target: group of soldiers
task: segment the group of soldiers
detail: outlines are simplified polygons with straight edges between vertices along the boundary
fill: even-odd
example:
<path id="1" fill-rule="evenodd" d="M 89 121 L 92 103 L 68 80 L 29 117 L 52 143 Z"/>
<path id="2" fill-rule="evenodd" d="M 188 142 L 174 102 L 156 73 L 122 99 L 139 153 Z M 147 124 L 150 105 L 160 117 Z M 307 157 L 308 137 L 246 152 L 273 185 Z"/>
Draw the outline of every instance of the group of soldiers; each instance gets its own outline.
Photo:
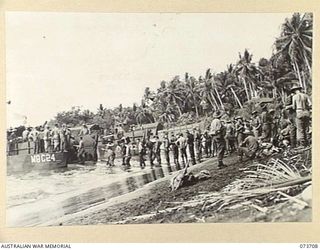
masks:
<path id="1" fill-rule="evenodd" d="M 70 128 L 64 124 L 60 125 L 56 123 L 52 129 L 49 125 L 47 125 L 36 127 L 27 127 L 22 133 L 22 142 L 28 142 L 28 148 L 32 149 L 33 152 L 28 152 L 35 154 L 41 153 L 64 152 L 68 151 L 73 150 L 74 142 L 74 138 L 72 137 Z M 17 144 L 17 140 L 19 139 L 16 134 L 17 129 L 9 129 L 8 134 L 9 155 L 18 154 L 18 150 L 14 148 Z M 89 129 L 84 124 L 80 132 L 80 136 L 84 135 L 89 134 Z"/>
<path id="2" fill-rule="evenodd" d="M 201 162 L 202 158 L 217 157 L 219 169 L 225 167 L 223 159 L 226 155 L 237 152 L 241 161 L 243 156 L 251 158 L 258 156 L 264 146 L 288 147 L 294 148 L 308 146 L 311 142 L 311 102 L 309 96 L 303 92 L 300 84 L 294 83 L 291 89 L 291 93 L 287 98 L 285 106 L 274 109 L 266 104 L 259 105 L 252 112 L 249 120 L 240 115 L 232 118 L 220 110 L 213 113 L 211 124 L 202 130 L 198 127 L 183 132 L 173 133 L 165 132 L 162 137 L 148 133 L 144 138 L 133 141 L 128 137 L 115 142 L 110 140 L 101 148 L 109 166 L 113 166 L 117 154 L 122 157 L 122 165 L 130 169 L 130 161 L 135 151 L 139 156 L 139 162 L 141 169 L 145 168 L 147 159 L 151 167 L 163 164 L 162 157 L 169 168 L 173 162 L 176 169 Z M 82 140 L 83 136 L 90 134 L 88 127 L 84 124 L 79 133 L 79 143 L 74 143 L 70 128 L 65 125 L 55 124 L 52 129 L 47 125 L 31 128 L 26 128 L 22 133 L 22 138 L 24 142 L 32 143 L 34 154 L 49 152 L 63 152 L 71 150 L 77 144 L 77 157 L 84 163 L 84 144 Z M 9 154 L 15 154 L 14 145 L 16 139 L 15 130 L 11 129 L 8 133 Z M 98 158 L 101 158 L 101 152 L 97 150 Z"/>
<path id="3" fill-rule="evenodd" d="M 156 135 L 141 139 L 137 139 L 133 144 L 129 138 L 124 138 L 118 145 L 118 152 L 121 152 L 123 159 L 123 165 L 130 167 L 130 161 L 134 144 L 139 156 L 139 163 L 141 168 L 145 168 L 147 159 L 151 167 L 162 164 L 164 159 L 167 166 L 170 168 L 172 161 L 177 170 L 190 164 L 200 163 L 203 157 L 217 157 L 219 169 L 225 167 L 223 159 L 226 155 L 236 152 L 241 160 L 245 156 L 251 159 L 257 157 L 261 152 L 267 155 L 271 147 L 281 148 L 286 147 L 296 148 L 297 147 L 305 147 L 309 145 L 311 141 L 311 102 L 309 96 L 301 91 L 301 86 L 295 83 L 291 89 L 291 93 L 288 97 L 284 107 L 273 108 L 264 103 L 258 106 L 252 111 L 250 119 L 246 119 L 240 115 L 233 118 L 229 117 L 221 111 L 217 111 L 213 114 L 211 124 L 203 131 L 196 127 L 189 131 L 174 133 L 165 132 L 161 139 Z M 110 143 L 107 150 L 110 156 L 114 160 L 115 154 Z"/>

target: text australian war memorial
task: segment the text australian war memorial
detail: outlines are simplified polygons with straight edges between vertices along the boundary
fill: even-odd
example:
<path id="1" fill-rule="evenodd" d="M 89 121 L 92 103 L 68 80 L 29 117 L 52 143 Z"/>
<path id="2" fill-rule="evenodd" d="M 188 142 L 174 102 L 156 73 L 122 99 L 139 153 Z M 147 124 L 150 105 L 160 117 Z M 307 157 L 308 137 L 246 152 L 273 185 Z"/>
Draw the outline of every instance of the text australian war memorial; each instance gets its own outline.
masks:
<path id="1" fill-rule="evenodd" d="M 294 13 L 283 21 L 279 34 L 271 45 L 273 50 L 269 58 L 255 58 L 250 49 L 244 49 L 239 55 L 238 60 L 229 64 L 223 72 L 215 72 L 212 68 L 204 69 L 204 75 L 193 76 L 187 72 L 162 81 L 157 89 L 145 88 L 142 99 L 130 106 L 119 105 L 113 109 L 100 104 L 94 112 L 80 107 L 74 107 L 67 111 L 58 112 L 55 117 L 36 126 L 29 126 L 26 122 L 7 129 L 7 175 L 10 194 L 7 198 L 8 224 L 14 226 L 23 226 L 112 223 L 156 223 L 254 221 L 311 221 L 312 198 L 311 194 L 312 180 L 311 152 L 312 146 L 312 66 L 313 20 L 312 13 Z M 152 191 L 137 197 L 108 206 L 107 202 L 116 197 L 142 189 L 149 184 Z M 46 200 L 59 199 L 57 211 L 49 215 Z M 30 179 L 34 179 L 29 191 L 18 188 L 27 185 Z M 48 192 L 42 185 L 46 181 L 54 191 Z M 98 207 L 93 214 L 88 211 L 90 207 Z M 252 217 L 244 219 L 249 210 Z M 69 188 L 64 184 L 70 180 Z M 78 192 L 71 191 L 80 187 Z"/>

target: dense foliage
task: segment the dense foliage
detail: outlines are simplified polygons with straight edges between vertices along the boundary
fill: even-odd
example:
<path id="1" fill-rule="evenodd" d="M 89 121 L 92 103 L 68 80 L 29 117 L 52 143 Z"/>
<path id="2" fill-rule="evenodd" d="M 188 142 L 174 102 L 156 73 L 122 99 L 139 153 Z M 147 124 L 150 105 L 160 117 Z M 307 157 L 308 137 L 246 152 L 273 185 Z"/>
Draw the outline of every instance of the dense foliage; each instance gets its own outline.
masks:
<path id="1" fill-rule="evenodd" d="M 256 98 L 267 97 L 272 98 L 280 105 L 284 103 L 293 79 L 297 79 L 305 92 L 311 94 L 312 80 L 312 35 L 313 21 L 312 14 L 308 13 L 303 14 L 294 13 L 292 17 L 285 20 L 281 28 L 281 33 L 274 43 L 274 51 L 270 59 L 262 58 L 254 64 L 252 55 L 246 48 L 243 53 L 239 53 L 239 61 L 229 65 L 225 71 L 215 74 L 211 69 L 207 69 L 204 75 L 199 77 L 191 76 L 187 73 L 182 77 L 177 76 L 167 81 L 161 81 L 158 89 L 152 90 L 147 86 L 140 104 L 135 104 L 131 107 L 124 107 L 120 104 L 117 108 L 109 109 L 100 104 L 95 114 L 87 110 L 82 110 L 78 107 L 74 107 L 69 111 L 58 113 L 53 122 L 65 123 L 74 126 L 84 123 L 96 123 L 105 128 L 111 128 L 117 124 L 138 125 L 158 121 L 169 124 L 194 122 L 208 116 L 212 112 L 219 109 L 231 114 L 235 112 L 251 109 L 252 103 Z"/>

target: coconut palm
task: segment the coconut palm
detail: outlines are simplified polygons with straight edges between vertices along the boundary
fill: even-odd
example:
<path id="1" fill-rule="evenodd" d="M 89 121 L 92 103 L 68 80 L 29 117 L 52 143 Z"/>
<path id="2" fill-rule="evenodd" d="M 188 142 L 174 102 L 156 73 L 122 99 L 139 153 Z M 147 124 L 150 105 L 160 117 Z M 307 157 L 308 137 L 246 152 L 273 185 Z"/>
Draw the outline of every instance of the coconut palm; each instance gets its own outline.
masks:
<path id="1" fill-rule="evenodd" d="M 158 94 L 162 100 L 162 102 L 166 102 L 167 104 L 171 104 L 178 109 L 179 115 L 181 116 L 183 112 L 182 111 L 182 107 L 184 106 L 185 98 L 184 98 L 186 93 L 185 89 L 179 78 L 179 76 L 175 76 L 169 83 L 170 84 L 165 83 L 161 83 L 166 85 L 158 90 Z"/>
<path id="2" fill-rule="evenodd" d="M 142 106 L 137 107 L 135 114 L 135 118 L 138 124 L 140 125 L 144 123 L 150 123 L 154 122 L 154 118 L 152 114 L 152 109 L 151 111 L 150 107 L 141 105 Z"/>
<path id="3" fill-rule="evenodd" d="M 252 62 L 252 56 L 246 48 L 243 55 L 243 57 L 239 52 L 239 60 L 237 64 L 236 65 L 235 71 L 238 77 L 239 77 L 243 84 L 247 98 L 247 100 L 251 100 L 251 98 L 256 97 L 257 97 L 257 91 L 256 86 L 257 76 L 261 73 L 258 68 Z"/>
<path id="4" fill-rule="evenodd" d="M 290 61 L 294 71 L 302 87 L 306 89 L 306 85 L 304 77 L 305 72 L 302 73 L 302 71 L 307 71 L 309 79 L 311 79 L 312 50 L 312 43 L 313 27 L 312 14 L 306 13 L 301 16 L 300 13 L 295 13 L 291 18 L 287 18 L 282 26 L 282 29 L 280 37 L 276 39 L 275 46 L 277 52 L 277 56 L 280 58 L 282 57 Z"/>
<path id="5" fill-rule="evenodd" d="M 240 100 L 234 89 L 238 89 L 237 88 L 236 84 L 235 86 L 236 78 L 233 73 L 233 68 L 232 64 L 228 65 L 228 66 L 227 70 L 216 75 L 215 75 L 214 79 L 217 86 L 218 90 L 221 94 L 221 99 L 226 101 L 224 102 L 226 103 L 230 103 L 234 102 L 234 106 L 237 105 L 242 109 L 242 105 Z"/>
<path id="6" fill-rule="evenodd" d="M 193 77 L 189 77 L 189 75 L 187 72 L 185 75 L 186 94 L 186 101 L 191 100 L 191 106 L 195 109 L 196 117 L 199 118 L 199 108 L 198 108 L 200 101 L 199 103 L 199 98 L 197 90 L 198 88 L 196 79 Z"/>

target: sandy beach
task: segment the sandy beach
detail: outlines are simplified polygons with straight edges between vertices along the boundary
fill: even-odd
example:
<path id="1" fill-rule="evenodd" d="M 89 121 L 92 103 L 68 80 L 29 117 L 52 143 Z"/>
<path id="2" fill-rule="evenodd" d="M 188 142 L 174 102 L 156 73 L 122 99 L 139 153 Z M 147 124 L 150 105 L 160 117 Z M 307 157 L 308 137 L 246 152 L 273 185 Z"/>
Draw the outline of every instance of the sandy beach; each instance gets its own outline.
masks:
<path id="1" fill-rule="evenodd" d="M 147 223 L 170 223 L 213 222 L 269 222 L 312 221 L 311 207 L 302 208 L 294 205 L 291 200 L 277 203 L 269 202 L 264 211 L 251 206 L 235 206 L 232 208 L 217 212 L 213 209 L 204 209 L 204 204 L 197 205 L 189 207 L 183 207 L 178 205 L 192 200 L 199 195 L 211 193 L 219 193 L 219 191 L 229 184 L 245 175 L 244 170 L 253 161 L 247 161 L 239 163 L 235 154 L 226 158 L 225 162 L 228 166 L 223 169 L 218 169 L 216 159 L 213 158 L 207 159 L 203 162 L 192 167 L 190 171 L 195 174 L 205 169 L 210 172 L 211 178 L 201 181 L 190 186 L 186 186 L 172 192 L 169 187 L 171 177 L 169 176 L 151 183 L 140 189 L 128 194 L 122 200 L 119 196 L 116 201 L 105 207 L 92 212 L 83 214 L 78 216 L 74 216 L 53 225 L 83 225 L 106 224 Z M 266 162 L 268 159 L 261 159 L 260 162 Z"/>

